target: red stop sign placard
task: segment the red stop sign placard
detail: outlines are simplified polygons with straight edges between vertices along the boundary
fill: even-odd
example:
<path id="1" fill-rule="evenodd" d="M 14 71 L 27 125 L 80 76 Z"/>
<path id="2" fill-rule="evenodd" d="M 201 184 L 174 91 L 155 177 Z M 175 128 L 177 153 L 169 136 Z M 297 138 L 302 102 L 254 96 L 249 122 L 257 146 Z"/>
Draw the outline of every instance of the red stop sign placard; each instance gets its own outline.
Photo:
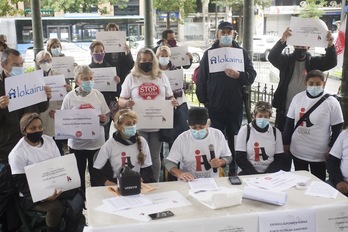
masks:
<path id="1" fill-rule="evenodd" d="M 148 82 L 149 83 L 144 83 L 139 86 L 138 90 L 138 94 L 142 99 L 147 100 L 153 100 L 157 98 L 158 95 L 159 97 L 160 91 L 159 86 L 155 85 L 154 83 Z"/>

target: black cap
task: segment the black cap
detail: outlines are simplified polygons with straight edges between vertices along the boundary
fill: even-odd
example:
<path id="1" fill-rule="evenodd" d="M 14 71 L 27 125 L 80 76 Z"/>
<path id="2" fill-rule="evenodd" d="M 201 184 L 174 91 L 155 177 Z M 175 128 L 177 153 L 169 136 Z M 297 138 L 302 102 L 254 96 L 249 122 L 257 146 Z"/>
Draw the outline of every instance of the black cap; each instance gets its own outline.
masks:
<path id="1" fill-rule="evenodd" d="M 234 28 L 232 24 L 232 23 L 225 21 L 224 21 L 220 23 L 218 27 L 219 31 L 221 29 L 227 28 L 233 30 Z"/>
<path id="2" fill-rule="evenodd" d="M 189 109 L 188 114 L 188 124 L 191 125 L 189 126 L 198 124 L 201 125 L 205 125 L 207 124 L 208 116 L 208 111 L 206 108 L 202 107 L 193 107 Z"/>

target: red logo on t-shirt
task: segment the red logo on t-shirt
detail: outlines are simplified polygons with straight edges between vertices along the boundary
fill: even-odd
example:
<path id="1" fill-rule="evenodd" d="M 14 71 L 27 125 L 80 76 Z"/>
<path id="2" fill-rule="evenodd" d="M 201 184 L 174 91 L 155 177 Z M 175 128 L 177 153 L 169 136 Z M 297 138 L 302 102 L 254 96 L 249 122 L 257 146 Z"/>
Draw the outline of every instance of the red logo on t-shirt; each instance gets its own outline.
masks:
<path id="1" fill-rule="evenodd" d="M 93 105 L 89 103 L 84 103 L 86 104 L 81 104 L 79 108 L 80 109 L 94 109 Z"/>
<path id="2" fill-rule="evenodd" d="M 143 84 L 139 86 L 138 93 L 138 94 L 142 99 L 147 100 L 152 100 L 156 99 L 159 94 L 160 94 L 160 90 L 158 86 L 153 83 L 149 82 L 151 83 L 143 83 Z"/>

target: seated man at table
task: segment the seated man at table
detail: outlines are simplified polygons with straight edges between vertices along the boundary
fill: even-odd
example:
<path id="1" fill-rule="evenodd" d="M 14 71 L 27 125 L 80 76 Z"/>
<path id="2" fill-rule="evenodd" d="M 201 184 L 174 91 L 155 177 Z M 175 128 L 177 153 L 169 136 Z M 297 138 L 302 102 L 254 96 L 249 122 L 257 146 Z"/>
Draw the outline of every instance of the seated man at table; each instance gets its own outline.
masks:
<path id="1" fill-rule="evenodd" d="M 169 154 L 164 161 L 166 169 L 173 175 L 178 178 L 185 181 L 190 181 L 196 178 L 219 177 L 219 173 L 218 169 L 225 166 L 231 162 L 232 158 L 227 142 L 221 131 L 208 126 L 208 112 L 206 108 L 200 107 L 192 107 L 188 113 L 188 122 L 190 129 L 180 134 L 174 142 Z M 177 167 L 180 162 L 180 168 Z"/>

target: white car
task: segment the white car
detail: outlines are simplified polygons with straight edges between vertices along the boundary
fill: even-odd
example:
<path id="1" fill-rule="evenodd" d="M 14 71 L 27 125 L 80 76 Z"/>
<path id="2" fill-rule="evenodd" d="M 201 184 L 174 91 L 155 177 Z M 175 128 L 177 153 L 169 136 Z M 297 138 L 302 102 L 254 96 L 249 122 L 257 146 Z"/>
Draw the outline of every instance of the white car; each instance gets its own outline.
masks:
<path id="1" fill-rule="evenodd" d="M 75 61 L 78 65 L 89 65 L 91 62 L 91 55 L 89 50 L 86 50 L 80 47 L 73 43 L 63 42 L 61 42 L 62 46 L 62 52 L 65 56 L 69 56 L 74 57 Z M 24 67 L 35 67 L 33 47 L 29 47 L 26 51 L 24 63 Z"/>
<path id="2" fill-rule="evenodd" d="M 268 61 L 268 56 L 270 51 L 279 39 L 278 37 L 269 35 L 264 35 L 260 36 L 254 36 L 253 39 L 253 56 L 254 60 L 261 60 Z"/>
<path id="3" fill-rule="evenodd" d="M 192 62 L 195 63 L 199 63 L 203 55 L 203 51 L 201 48 L 188 46 L 188 52 L 190 52 L 191 53 L 193 58 Z M 132 55 L 134 60 L 136 59 L 138 51 L 142 48 L 145 47 L 145 42 L 144 40 L 141 40 L 134 42 L 132 47 L 131 48 Z M 154 47 L 158 46 L 157 43 L 157 41 L 159 41 L 154 39 L 153 46 Z"/>

